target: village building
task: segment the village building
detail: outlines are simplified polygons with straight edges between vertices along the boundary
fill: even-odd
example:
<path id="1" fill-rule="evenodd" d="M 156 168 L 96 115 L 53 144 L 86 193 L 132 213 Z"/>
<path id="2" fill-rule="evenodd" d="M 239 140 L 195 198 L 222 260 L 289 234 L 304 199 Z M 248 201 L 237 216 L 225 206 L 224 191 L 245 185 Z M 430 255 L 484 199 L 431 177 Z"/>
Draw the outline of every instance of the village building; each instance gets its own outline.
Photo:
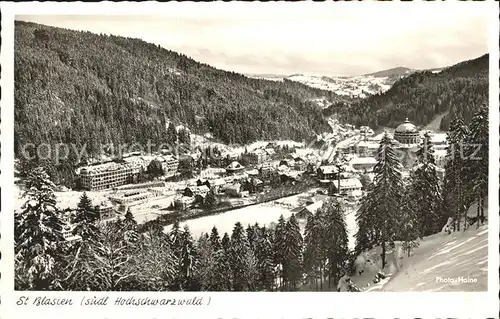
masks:
<path id="1" fill-rule="evenodd" d="M 154 181 L 150 182 L 136 184 L 123 186 L 120 186 L 113 189 L 120 190 L 139 189 L 148 188 L 161 187 L 165 187 L 165 185 L 166 185 L 164 181 Z"/>
<path id="2" fill-rule="evenodd" d="M 317 176 L 320 180 L 324 180 L 328 181 L 336 179 L 338 175 L 338 169 L 336 166 L 330 165 L 326 165 L 328 166 L 320 166 L 317 170 Z"/>
<path id="3" fill-rule="evenodd" d="M 123 205 L 143 200 L 147 199 L 154 196 L 158 196 L 159 195 L 148 191 L 142 191 L 136 190 L 138 191 L 132 191 L 114 195 L 108 197 L 110 201 L 111 201 L 115 203 Z"/>
<path id="4" fill-rule="evenodd" d="M 316 213 L 318 209 L 322 207 L 323 203 L 324 203 L 323 200 L 319 200 L 305 207 L 296 214 L 296 217 L 299 219 L 306 219 L 311 216 L 312 216 Z"/>
<path id="5" fill-rule="evenodd" d="M 159 160 L 161 164 L 164 174 L 167 178 L 175 176 L 177 174 L 179 165 L 179 160 L 173 155 L 163 155 L 165 156 L 161 156 L 157 157 L 157 160 Z"/>
<path id="6" fill-rule="evenodd" d="M 396 129 L 394 135 L 394 139 L 401 144 L 408 144 L 406 145 L 419 144 L 420 142 L 420 134 L 416 127 L 416 126 L 411 123 L 410 123 L 407 118 L 404 123 L 400 124 Z"/>
<path id="7" fill-rule="evenodd" d="M 361 191 L 362 187 L 362 185 L 359 179 L 355 178 L 352 178 L 348 179 L 341 179 L 337 181 L 332 182 L 333 189 L 338 193 L 341 194 L 348 194 L 355 191 Z M 340 185 L 340 191 L 339 188 L 339 183 Z"/>
<path id="8" fill-rule="evenodd" d="M 373 157 L 358 157 L 360 158 L 355 158 L 350 161 L 350 164 L 352 168 L 356 170 L 361 171 L 371 172 L 377 163 L 377 160 Z"/>
<path id="9" fill-rule="evenodd" d="M 251 152 L 245 154 L 244 153 L 242 157 L 246 163 L 256 165 L 260 164 L 264 162 L 268 159 L 268 156 L 265 150 L 259 149 L 258 149 Z"/>
<path id="10" fill-rule="evenodd" d="M 63 226 L 60 232 L 61 232 L 61 235 L 65 241 L 69 242 L 78 241 L 82 240 L 81 236 L 74 233 L 74 231 L 76 226 L 68 224 L 67 224 Z"/>
<path id="11" fill-rule="evenodd" d="M 100 165 L 83 167 L 79 171 L 80 180 L 82 188 L 91 191 L 108 189 L 126 184 L 132 182 L 132 177 L 140 168 L 129 163 L 117 164 L 119 163 L 108 163 Z"/>
<path id="12" fill-rule="evenodd" d="M 236 161 L 232 161 L 226 168 L 226 172 L 230 174 L 235 174 L 243 171 L 245 167 L 241 165 L 241 164 Z"/>
<path id="13" fill-rule="evenodd" d="M 107 219 L 114 218 L 116 215 L 113 204 L 111 202 L 107 201 L 102 201 L 100 204 L 95 206 L 95 211 L 98 215 L 101 220 L 105 220 Z"/>
<path id="14" fill-rule="evenodd" d="M 218 194 L 222 192 L 225 185 L 226 185 L 226 181 L 222 178 L 217 178 L 219 179 L 216 179 L 208 181 L 211 189 L 217 194 Z"/>
<path id="15" fill-rule="evenodd" d="M 379 142 L 372 141 L 368 140 L 362 140 L 352 146 L 351 149 L 348 153 L 351 153 L 356 154 L 361 157 L 371 157 L 376 155 L 379 147 Z"/>
<path id="16" fill-rule="evenodd" d="M 203 184 L 199 185 L 201 186 L 195 186 L 191 185 L 186 187 L 182 193 L 184 197 L 193 197 L 197 195 L 201 195 L 204 196 L 208 193 L 210 189 L 207 185 Z"/>
<path id="17" fill-rule="evenodd" d="M 195 198 L 193 197 L 192 197 L 181 196 L 174 199 L 174 207 L 179 210 L 186 210 L 191 207 L 191 205 L 195 202 Z"/>

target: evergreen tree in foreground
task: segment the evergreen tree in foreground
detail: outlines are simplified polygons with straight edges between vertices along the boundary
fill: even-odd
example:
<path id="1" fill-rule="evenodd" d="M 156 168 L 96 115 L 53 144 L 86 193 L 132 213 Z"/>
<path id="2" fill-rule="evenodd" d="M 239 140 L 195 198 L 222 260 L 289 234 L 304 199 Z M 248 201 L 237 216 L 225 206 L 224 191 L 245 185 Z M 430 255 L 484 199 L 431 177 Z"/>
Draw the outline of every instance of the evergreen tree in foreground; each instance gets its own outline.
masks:
<path id="1" fill-rule="evenodd" d="M 274 258 L 274 262 L 277 266 L 278 275 L 279 281 L 279 287 L 282 288 L 284 287 L 284 272 L 285 254 L 286 256 L 285 248 L 286 242 L 285 231 L 286 223 L 282 214 L 279 218 L 274 231 L 274 240 L 273 244 Z"/>
<path id="2" fill-rule="evenodd" d="M 443 216 L 440 207 L 442 199 L 440 182 L 437 175 L 437 168 L 435 164 L 434 151 L 430 138 L 430 134 L 426 133 L 423 140 L 422 144 L 417 152 L 418 159 L 416 168 L 412 177 L 412 184 L 409 191 L 408 199 L 414 202 L 413 208 L 418 218 L 418 232 L 420 237 L 427 236 L 439 232 L 446 221 L 446 217 Z"/>
<path id="3" fill-rule="evenodd" d="M 214 226 L 209 237 L 210 243 L 211 244 L 214 251 L 214 252 L 222 248 L 221 243 L 221 241 L 217 228 Z"/>
<path id="4" fill-rule="evenodd" d="M 460 231 L 460 222 L 466 223 L 465 215 L 467 206 L 466 177 L 466 149 L 465 145 L 466 139 L 468 133 L 465 125 L 460 117 L 455 117 L 450 124 L 450 131 L 448 134 L 448 140 L 447 161 L 445 170 L 444 193 L 446 197 L 445 199 L 448 204 L 449 213 L 448 216 L 453 218 L 454 231 Z"/>
<path id="5" fill-rule="evenodd" d="M 419 206 L 415 194 L 418 190 L 414 190 L 412 184 L 405 189 L 402 199 L 400 213 L 400 221 L 399 232 L 400 230 L 399 238 L 403 241 L 402 246 L 403 251 L 407 252 L 409 258 L 411 253 L 419 244 L 418 240 L 420 233 L 421 220 L 419 214 Z"/>
<path id="6" fill-rule="evenodd" d="M 302 263 L 303 245 L 303 241 L 298 222 L 293 213 L 286 224 L 284 238 L 285 243 L 284 248 L 283 268 L 285 283 L 287 286 L 288 290 L 295 290 L 300 282 L 302 278 Z"/>
<path id="7" fill-rule="evenodd" d="M 345 210 L 342 204 L 337 200 L 328 200 L 317 212 L 317 219 L 322 230 L 320 231 L 321 237 L 321 242 L 322 250 L 327 258 L 328 272 L 328 279 L 329 287 L 332 287 L 332 279 L 333 281 L 333 286 L 336 287 L 340 278 L 342 277 L 346 269 L 346 264 L 348 257 L 348 241 L 347 228 L 345 218 Z"/>
<path id="8" fill-rule="evenodd" d="M 304 246 L 303 260 L 304 270 L 312 290 L 314 284 L 316 290 L 318 290 L 318 279 L 322 280 L 321 272 L 323 261 L 321 242 L 321 231 L 317 216 L 315 214 L 308 217 L 304 235 Z"/>
<path id="9" fill-rule="evenodd" d="M 237 222 L 234 227 L 231 237 L 231 244 L 229 250 L 229 263 L 232 269 L 232 277 L 233 289 L 236 291 L 253 291 L 256 283 L 257 275 L 257 263 L 253 251 L 250 249 L 247 237 L 241 223 Z"/>
<path id="10" fill-rule="evenodd" d="M 63 240 L 60 232 L 62 224 L 57 215 L 56 200 L 54 193 L 55 185 L 51 182 L 47 173 L 41 168 L 36 168 L 28 174 L 26 181 L 26 190 L 23 196 L 26 200 L 21 211 L 15 214 L 14 246 L 15 260 L 15 281 L 16 289 L 49 290 L 55 288 L 58 263 L 61 257 L 61 248 L 58 243 Z"/>
<path id="11" fill-rule="evenodd" d="M 489 154 L 489 132 L 488 107 L 483 104 L 475 114 L 469 126 L 469 134 L 467 140 L 469 149 L 465 172 L 468 189 L 472 197 L 477 203 L 477 228 L 485 219 L 484 210 L 486 197 L 488 193 Z"/>
<path id="12" fill-rule="evenodd" d="M 358 227 L 357 240 L 357 250 L 358 252 L 371 248 L 372 244 L 381 245 L 382 249 L 381 257 L 382 261 L 382 269 L 386 264 L 386 254 L 387 244 L 393 245 L 397 233 L 397 227 L 399 224 L 399 205 L 402 195 L 402 189 L 401 164 L 395 153 L 393 146 L 393 142 L 386 132 L 380 143 L 377 155 L 377 163 L 374 169 L 375 176 L 374 185 L 369 193 L 363 199 L 360 209 L 357 214 Z"/>
<path id="13" fill-rule="evenodd" d="M 258 281 L 258 290 L 269 291 L 274 290 L 275 283 L 274 285 L 275 276 L 274 271 L 275 267 L 273 257 L 273 253 L 272 238 L 271 234 L 265 226 L 260 228 L 257 227 L 257 233 L 258 233 L 255 245 L 255 255 L 257 259 Z"/>

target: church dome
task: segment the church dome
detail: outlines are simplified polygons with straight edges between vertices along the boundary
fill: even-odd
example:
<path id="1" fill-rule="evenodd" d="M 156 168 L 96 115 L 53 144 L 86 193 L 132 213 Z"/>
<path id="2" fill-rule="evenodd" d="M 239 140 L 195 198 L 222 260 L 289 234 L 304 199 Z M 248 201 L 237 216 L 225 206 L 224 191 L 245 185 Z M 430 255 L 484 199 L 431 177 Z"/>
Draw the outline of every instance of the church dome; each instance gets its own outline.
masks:
<path id="1" fill-rule="evenodd" d="M 409 122 L 407 118 L 406 118 L 405 122 L 401 124 L 396 128 L 395 132 L 398 133 L 418 133 L 416 126 Z"/>

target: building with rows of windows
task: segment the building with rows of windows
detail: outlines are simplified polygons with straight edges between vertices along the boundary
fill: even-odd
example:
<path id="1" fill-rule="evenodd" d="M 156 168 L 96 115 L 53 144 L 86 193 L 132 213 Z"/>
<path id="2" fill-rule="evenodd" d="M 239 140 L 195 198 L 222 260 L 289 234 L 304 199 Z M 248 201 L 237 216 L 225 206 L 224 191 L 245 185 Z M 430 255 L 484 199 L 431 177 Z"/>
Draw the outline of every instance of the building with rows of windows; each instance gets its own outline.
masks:
<path id="1" fill-rule="evenodd" d="M 111 163 L 84 167 L 80 169 L 80 179 L 82 188 L 92 191 L 95 190 L 102 190 L 111 188 L 126 184 L 130 182 L 133 175 L 138 169 L 132 164 L 127 163 L 123 164 Z"/>

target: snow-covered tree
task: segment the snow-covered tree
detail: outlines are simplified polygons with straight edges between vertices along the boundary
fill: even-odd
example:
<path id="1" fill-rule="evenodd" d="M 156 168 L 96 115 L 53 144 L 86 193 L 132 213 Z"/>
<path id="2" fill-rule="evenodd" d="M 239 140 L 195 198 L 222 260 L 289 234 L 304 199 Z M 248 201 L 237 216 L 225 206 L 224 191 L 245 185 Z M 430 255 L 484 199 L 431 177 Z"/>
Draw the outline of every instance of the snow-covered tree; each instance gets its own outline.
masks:
<path id="1" fill-rule="evenodd" d="M 318 289 L 318 277 L 321 282 L 321 270 L 324 263 L 324 254 L 322 254 L 321 239 L 321 228 L 316 215 L 312 215 L 308 217 L 304 235 L 304 247 L 303 260 L 304 270 L 312 289 L 312 285 L 315 284 L 317 291 Z"/>
<path id="2" fill-rule="evenodd" d="M 61 256 L 61 247 L 59 243 L 63 240 L 61 234 L 62 224 L 57 214 L 56 199 L 54 192 L 55 185 L 51 182 L 47 173 L 41 168 L 36 168 L 28 174 L 26 181 L 26 190 L 22 197 L 26 200 L 20 212 L 15 212 L 14 246 L 16 274 L 15 283 L 17 288 L 39 290 L 52 289 L 57 283 L 58 262 Z"/>
<path id="3" fill-rule="evenodd" d="M 214 252 L 222 248 L 221 243 L 221 241 L 217 228 L 214 226 L 209 237 L 210 242 L 214 251 Z"/>
<path id="4" fill-rule="evenodd" d="M 325 202 L 321 208 L 317 212 L 317 218 L 320 228 L 322 251 L 326 254 L 327 260 L 328 281 L 331 288 L 332 284 L 333 279 L 333 286 L 337 286 L 338 281 L 343 274 L 344 274 L 348 257 L 348 241 L 347 228 L 345 218 L 345 209 L 338 200 L 330 200 Z"/>
<path id="5" fill-rule="evenodd" d="M 135 219 L 134 220 L 134 216 L 131 211 L 130 208 L 128 208 L 126 214 L 125 214 L 123 222 L 125 229 L 130 230 L 136 230 L 137 228 L 137 223 Z"/>
<path id="6" fill-rule="evenodd" d="M 409 258 L 411 253 L 419 244 L 418 239 L 420 235 L 421 221 L 421 217 L 419 214 L 420 210 L 418 206 L 418 200 L 416 195 L 415 197 L 416 190 L 412 189 L 414 184 L 406 188 L 401 201 L 400 210 L 399 238 L 403 241 L 402 246 L 403 251 L 407 252 Z"/>
<path id="7" fill-rule="evenodd" d="M 285 231 L 286 223 L 282 214 L 278 220 L 278 222 L 274 230 L 274 240 L 273 244 L 274 258 L 274 262 L 277 266 L 278 269 L 279 283 L 280 288 L 283 288 L 284 280 L 284 271 L 285 249 Z"/>
<path id="8" fill-rule="evenodd" d="M 66 281 L 69 288 L 73 290 L 112 291 L 129 290 L 131 287 L 131 283 L 136 282 L 135 277 L 138 273 L 137 264 L 133 255 L 127 253 L 128 245 L 124 237 L 125 229 L 114 222 L 100 225 L 98 235 L 96 239 L 81 246 L 73 257 L 70 265 L 72 269 Z"/>
<path id="9" fill-rule="evenodd" d="M 403 187 L 401 173 L 402 166 L 394 151 L 392 138 L 386 133 L 382 139 L 377 154 L 377 163 L 374 169 L 375 176 L 374 185 L 367 195 L 363 198 L 361 207 L 357 214 L 358 227 L 357 240 L 357 252 L 368 249 L 375 244 L 380 244 L 382 248 L 382 269 L 386 264 L 386 244 L 393 244 L 397 231 L 397 225 L 399 224 L 398 207 L 402 194 Z"/>
<path id="10" fill-rule="evenodd" d="M 93 206 L 91 201 L 86 192 L 84 192 L 80 198 L 75 215 L 74 222 L 76 225 L 74 229 L 75 234 L 81 235 L 83 241 L 89 240 L 93 240 L 96 238 L 98 230 L 96 224 L 99 218 Z"/>
<path id="11" fill-rule="evenodd" d="M 469 191 L 471 192 L 471 196 L 477 203 L 477 228 L 483 222 L 485 218 L 484 214 L 485 200 L 488 193 L 489 154 L 489 133 L 488 106 L 482 105 L 473 117 L 469 126 L 469 134 L 467 138 L 467 142 L 469 147 L 467 160 L 465 164 L 466 166 L 465 173 Z"/>
<path id="12" fill-rule="evenodd" d="M 285 238 L 284 253 L 283 268 L 285 283 L 288 287 L 288 290 L 295 290 L 302 277 L 302 264 L 303 244 L 303 240 L 297 220 L 293 213 L 285 225 Z"/>
<path id="13" fill-rule="evenodd" d="M 142 287 L 146 290 L 158 291 L 169 290 L 176 278 L 178 261 L 174 255 L 169 243 L 168 237 L 164 233 L 155 231 L 154 227 L 141 236 L 137 246 L 139 247 L 133 252 L 137 253 L 134 257 L 135 267 L 137 269 L 136 276 L 137 279 L 135 285 L 132 289 L 137 290 Z"/>
<path id="14" fill-rule="evenodd" d="M 460 117 L 455 117 L 450 124 L 450 131 L 447 137 L 448 142 L 447 159 L 445 170 L 444 193 L 452 216 L 454 220 L 454 230 L 459 231 L 461 222 L 466 222 L 465 216 L 467 205 L 467 196 L 465 178 L 466 180 L 466 155 L 467 149 L 465 146 L 468 133 L 467 128 Z"/>
<path id="15" fill-rule="evenodd" d="M 274 289 L 275 283 L 274 285 L 275 276 L 274 272 L 275 266 L 273 258 L 273 251 L 272 240 L 271 235 L 269 231 L 266 227 L 261 227 L 261 228 L 256 225 L 255 228 L 257 233 L 255 247 L 255 255 L 257 259 L 258 281 L 258 290 L 271 291 Z"/>
<path id="16" fill-rule="evenodd" d="M 213 190 L 210 190 L 207 194 L 204 200 L 204 207 L 208 209 L 211 209 L 215 207 L 217 203 L 217 199 Z"/>
<path id="17" fill-rule="evenodd" d="M 257 262 L 253 251 L 250 249 L 247 237 L 241 223 L 237 222 L 234 227 L 232 232 L 229 258 L 229 263 L 232 269 L 232 277 L 233 289 L 236 291 L 241 291 L 254 290 L 257 278 Z"/>
<path id="18" fill-rule="evenodd" d="M 210 290 L 214 285 L 214 276 L 216 276 L 213 270 L 214 264 L 214 250 L 209 239 L 205 236 L 201 236 L 198 240 L 197 247 L 199 262 L 198 267 L 195 268 L 194 276 L 199 284 L 200 285 L 199 290 Z"/>
<path id="19" fill-rule="evenodd" d="M 178 282 L 178 286 L 179 290 L 193 290 L 197 286 L 197 282 L 195 280 L 195 272 L 198 266 L 199 260 L 199 255 L 197 250 L 189 228 L 186 225 L 181 235 L 181 246 L 179 259 Z"/>
<path id="20" fill-rule="evenodd" d="M 418 232 L 420 236 L 427 236 L 439 232 L 446 221 L 446 217 L 441 214 L 440 205 L 442 201 L 441 187 L 439 179 L 437 175 L 437 169 L 434 158 L 434 151 L 429 134 L 426 133 L 423 140 L 422 144 L 417 152 L 418 159 L 417 164 L 412 175 L 412 181 L 407 198 L 419 205 L 414 205 L 415 212 L 418 217 Z"/>
<path id="21" fill-rule="evenodd" d="M 213 257 L 212 273 L 210 286 L 206 289 L 212 291 L 230 291 L 232 287 L 232 283 L 231 281 L 232 275 L 231 264 L 230 266 L 228 255 L 224 249 L 220 248 L 214 252 Z"/>

